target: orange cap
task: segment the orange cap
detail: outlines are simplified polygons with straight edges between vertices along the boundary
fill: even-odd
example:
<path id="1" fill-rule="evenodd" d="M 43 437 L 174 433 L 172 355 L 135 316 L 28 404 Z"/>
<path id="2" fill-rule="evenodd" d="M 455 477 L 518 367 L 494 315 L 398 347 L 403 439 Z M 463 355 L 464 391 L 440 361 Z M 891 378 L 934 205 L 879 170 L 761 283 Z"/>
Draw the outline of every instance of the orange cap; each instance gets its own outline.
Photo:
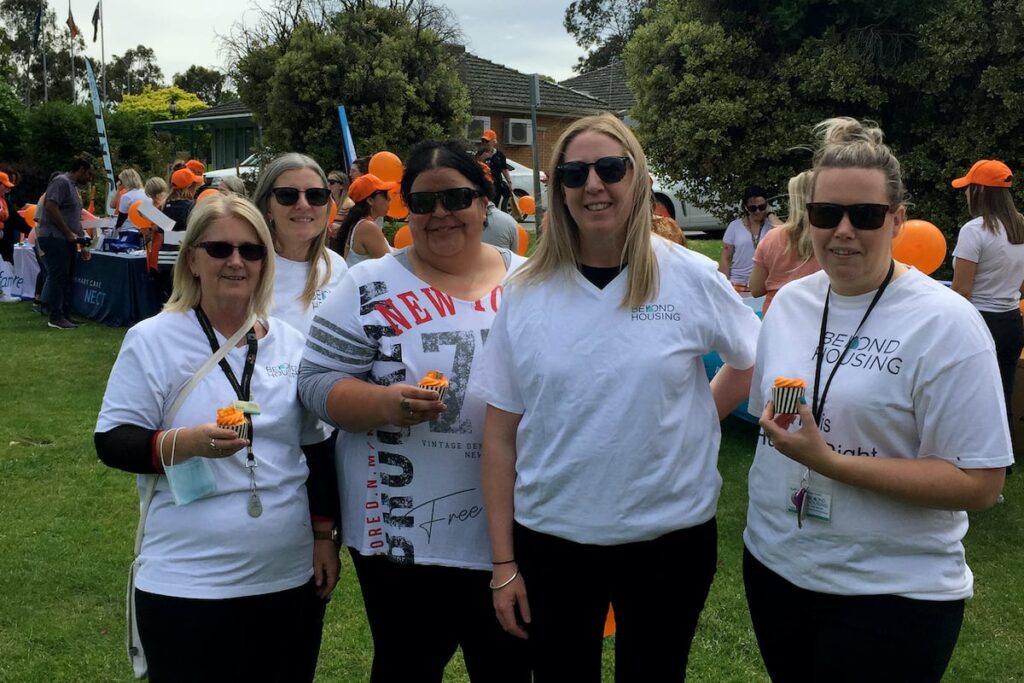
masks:
<path id="1" fill-rule="evenodd" d="M 8 188 L 14 187 L 14 183 L 10 179 L 7 173 L 0 172 L 0 184 Z"/>
<path id="2" fill-rule="evenodd" d="M 185 189 L 198 182 L 202 181 L 202 176 L 197 176 L 188 168 L 181 168 L 173 173 L 171 176 L 171 183 L 174 188 L 181 189 Z"/>
<path id="3" fill-rule="evenodd" d="M 197 160 L 190 160 L 186 162 L 185 166 L 195 174 L 202 177 L 205 173 L 205 165 L 201 162 Z"/>
<path id="4" fill-rule="evenodd" d="M 352 181 L 349 188 L 349 197 L 355 202 L 359 202 L 369 197 L 376 192 L 383 191 L 389 191 L 395 188 L 397 184 L 393 182 L 385 182 L 375 175 L 371 174 L 365 174 Z"/>
<path id="5" fill-rule="evenodd" d="M 1011 169 L 1003 162 L 996 160 L 980 160 L 975 163 L 965 176 L 953 180 L 951 184 L 953 188 L 959 189 L 971 184 L 1001 188 L 1011 188 L 1013 179 Z"/>
<path id="6" fill-rule="evenodd" d="M 495 131 L 491 129 L 488 129 L 483 131 L 481 138 L 482 141 L 497 141 L 497 136 Z"/>

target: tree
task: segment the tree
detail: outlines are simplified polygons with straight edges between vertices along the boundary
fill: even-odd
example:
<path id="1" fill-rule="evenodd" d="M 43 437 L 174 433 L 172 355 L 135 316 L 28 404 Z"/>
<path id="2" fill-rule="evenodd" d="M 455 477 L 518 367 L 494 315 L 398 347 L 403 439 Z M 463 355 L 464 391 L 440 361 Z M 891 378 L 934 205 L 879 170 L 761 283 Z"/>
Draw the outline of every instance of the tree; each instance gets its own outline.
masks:
<path id="1" fill-rule="evenodd" d="M 567 32 L 573 36 L 579 46 L 588 50 L 587 55 L 579 58 L 573 70 L 578 73 L 584 73 L 605 66 L 621 58 L 624 48 L 636 29 L 644 20 L 644 10 L 654 6 L 654 0 L 573 0 L 565 11 L 563 25 Z"/>
<path id="2" fill-rule="evenodd" d="M 107 88 L 107 96 L 111 102 L 120 102 L 125 96 L 141 94 L 146 87 L 157 89 L 163 86 L 164 75 L 156 62 L 156 56 L 152 49 L 143 45 L 127 49 L 123 55 L 113 55 L 106 68 Z"/>
<path id="3" fill-rule="evenodd" d="M 273 149 L 306 152 L 328 167 L 342 163 L 342 142 L 335 106 L 345 104 L 357 149 L 364 153 L 387 149 L 402 155 L 419 140 L 458 135 L 469 116 L 469 95 L 455 72 L 454 59 L 432 28 L 414 23 L 402 9 L 363 4 L 333 15 L 326 28 L 314 20 L 302 20 L 277 43 L 252 47 L 236 61 L 235 77 L 241 97 L 266 132 L 266 141 Z"/>
<path id="4" fill-rule="evenodd" d="M 208 105 L 215 106 L 221 102 L 227 75 L 217 70 L 197 65 L 192 65 L 182 74 L 175 74 L 173 78 L 173 86 L 195 94 Z"/>
<path id="5" fill-rule="evenodd" d="M 172 118 L 169 105 L 174 101 L 176 109 L 174 117 L 185 117 L 195 112 L 208 108 L 208 105 L 201 100 L 193 93 L 174 87 L 155 89 L 147 85 L 139 95 L 126 95 L 118 108 L 118 112 L 133 113 L 139 115 L 149 121 Z"/>
<path id="6" fill-rule="evenodd" d="M 98 158 L 101 153 L 91 106 L 75 105 L 60 101 L 51 101 L 31 108 L 28 116 L 26 157 L 46 173 L 65 170 L 72 159 L 84 152 Z"/>
<path id="7" fill-rule="evenodd" d="M 9 161 L 15 161 L 21 158 L 25 134 L 26 118 L 25 108 L 17 95 L 6 82 L 0 81 L 0 160 Z"/>
<path id="8" fill-rule="evenodd" d="M 26 104 L 42 103 L 44 98 L 70 100 L 72 95 L 72 71 L 69 51 L 72 41 L 69 31 L 63 21 L 58 23 L 56 13 L 37 0 L 0 0 L 0 55 L 3 59 L 5 75 L 11 77 L 14 90 Z M 82 59 L 85 51 L 85 43 L 81 36 L 74 39 L 75 53 L 74 73 L 76 92 L 80 99 L 84 97 L 88 87 Z M 36 16 L 42 7 L 39 40 L 34 46 Z M 44 78 L 44 59 L 46 66 Z"/>
<path id="9" fill-rule="evenodd" d="M 1021 159 L 1024 155 L 1024 16 L 1017 3 L 943 0 L 925 5 L 910 0 L 833 2 L 814 0 L 753 3 L 741 1 L 662 0 L 626 48 L 628 81 L 638 101 L 632 113 L 639 121 L 638 133 L 653 162 L 666 175 L 689 185 L 684 198 L 723 217 L 734 217 L 743 186 L 754 183 L 781 191 L 788 177 L 810 166 L 810 127 L 829 116 L 846 115 L 879 121 L 902 164 L 905 181 L 914 199 L 910 215 L 929 219 L 951 236 L 966 214 L 962 195 L 949 189 L 949 181 L 964 172 L 977 158 Z"/>

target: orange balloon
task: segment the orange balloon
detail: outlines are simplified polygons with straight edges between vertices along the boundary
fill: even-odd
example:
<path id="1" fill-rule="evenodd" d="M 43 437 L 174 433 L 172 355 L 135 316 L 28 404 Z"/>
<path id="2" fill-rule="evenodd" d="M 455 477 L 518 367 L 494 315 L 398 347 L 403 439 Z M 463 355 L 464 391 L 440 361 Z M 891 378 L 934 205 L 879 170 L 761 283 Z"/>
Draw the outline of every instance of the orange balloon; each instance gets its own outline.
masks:
<path id="1" fill-rule="evenodd" d="M 327 223 L 333 223 L 338 213 L 338 206 L 336 202 L 332 196 L 330 202 L 330 206 Z"/>
<path id="2" fill-rule="evenodd" d="M 375 175 L 382 180 L 386 182 L 399 182 L 402 176 L 403 168 L 401 159 L 396 155 L 387 151 L 382 151 L 373 155 L 370 160 L 368 169 L 369 173 Z"/>
<path id="3" fill-rule="evenodd" d="M 35 228 L 37 224 L 35 217 L 37 210 L 37 205 L 28 205 L 18 212 L 31 228 Z"/>
<path id="4" fill-rule="evenodd" d="M 903 225 L 899 233 L 892 243 L 893 257 L 898 261 L 914 267 L 928 276 L 937 269 L 944 261 L 947 251 L 946 238 L 934 224 L 923 220 L 908 220 Z"/>
<path id="5" fill-rule="evenodd" d="M 412 244 L 413 240 L 411 230 L 408 224 L 405 224 L 398 229 L 395 234 L 393 240 L 395 249 L 398 249 L 406 247 Z"/>
<path id="6" fill-rule="evenodd" d="M 535 199 L 531 196 L 525 195 L 518 198 L 518 202 L 520 210 L 524 215 L 535 215 L 536 207 Z"/>
<path id="7" fill-rule="evenodd" d="M 521 225 L 517 223 L 518 233 L 518 245 L 517 254 L 521 256 L 526 256 L 529 245 L 529 234 L 525 228 Z"/>
<path id="8" fill-rule="evenodd" d="M 129 207 L 128 212 L 128 216 L 134 226 L 142 229 L 155 227 L 153 223 L 142 215 L 139 208 L 144 200 L 139 199 L 132 203 Z"/>
<path id="9" fill-rule="evenodd" d="M 399 188 L 395 187 L 388 192 L 390 202 L 388 211 L 386 215 L 392 219 L 403 220 L 407 218 L 409 211 L 403 199 Z"/>
<path id="10" fill-rule="evenodd" d="M 208 198 L 217 196 L 221 194 L 220 191 L 214 188 L 208 188 L 202 192 L 196 197 L 195 202 L 196 203 Z"/>

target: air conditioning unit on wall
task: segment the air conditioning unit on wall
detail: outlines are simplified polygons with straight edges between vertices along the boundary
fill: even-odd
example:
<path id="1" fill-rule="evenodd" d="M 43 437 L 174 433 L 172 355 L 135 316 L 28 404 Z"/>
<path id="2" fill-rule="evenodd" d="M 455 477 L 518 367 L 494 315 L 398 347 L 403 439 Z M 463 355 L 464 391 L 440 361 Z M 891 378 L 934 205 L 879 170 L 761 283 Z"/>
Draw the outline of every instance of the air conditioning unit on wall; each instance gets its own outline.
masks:
<path id="1" fill-rule="evenodd" d="M 533 134 L 532 123 L 530 119 L 508 119 L 505 123 L 505 130 L 504 140 L 505 144 L 514 145 L 529 145 L 533 144 Z"/>

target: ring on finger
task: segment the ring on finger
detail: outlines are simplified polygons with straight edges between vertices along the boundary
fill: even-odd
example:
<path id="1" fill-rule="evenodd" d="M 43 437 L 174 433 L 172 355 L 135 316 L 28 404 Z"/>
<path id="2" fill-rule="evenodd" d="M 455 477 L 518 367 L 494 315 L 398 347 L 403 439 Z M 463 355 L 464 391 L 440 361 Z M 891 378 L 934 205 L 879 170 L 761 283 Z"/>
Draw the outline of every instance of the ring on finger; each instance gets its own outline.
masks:
<path id="1" fill-rule="evenodd" d="M 403 398 L 400 403 L 401 408 L 411 416 L 412 416 L 414 412 L 408 399 Z"/>

